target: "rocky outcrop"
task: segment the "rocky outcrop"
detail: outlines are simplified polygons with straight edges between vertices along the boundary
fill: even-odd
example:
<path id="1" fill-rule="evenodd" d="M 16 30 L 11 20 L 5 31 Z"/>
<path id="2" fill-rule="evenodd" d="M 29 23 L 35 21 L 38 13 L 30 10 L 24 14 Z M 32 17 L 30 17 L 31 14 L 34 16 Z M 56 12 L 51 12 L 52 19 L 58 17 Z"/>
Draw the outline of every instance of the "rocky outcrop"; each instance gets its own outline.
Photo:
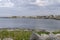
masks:
<path id="1" fill-rule="evenodd" d="M 38 34 L 33 32 L 30 38 L 30 40 L 42 40 L 41 36 Z"/>
<path id="2" fill-rule="evenodd" d="M 60 40 L 60 34 L 55 34 L 51 33 L 48 35 L 44 34 L 40 35 L 36 33 L 33 32 L 30 38 L 30 40 Z"/>

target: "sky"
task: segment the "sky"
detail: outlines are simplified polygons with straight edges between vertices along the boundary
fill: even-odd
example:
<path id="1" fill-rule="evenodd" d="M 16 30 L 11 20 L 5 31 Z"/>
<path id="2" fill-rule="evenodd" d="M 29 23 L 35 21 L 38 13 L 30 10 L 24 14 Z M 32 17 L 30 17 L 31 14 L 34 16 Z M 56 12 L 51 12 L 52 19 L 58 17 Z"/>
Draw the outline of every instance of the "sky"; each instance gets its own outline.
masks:
<path id="1" fill-rule="evenodd" d="M 60 15 L 60 0 L 0 0 L 0 16 L 36 16 L 39 15 L 37 16 L 42 15 Z"/>

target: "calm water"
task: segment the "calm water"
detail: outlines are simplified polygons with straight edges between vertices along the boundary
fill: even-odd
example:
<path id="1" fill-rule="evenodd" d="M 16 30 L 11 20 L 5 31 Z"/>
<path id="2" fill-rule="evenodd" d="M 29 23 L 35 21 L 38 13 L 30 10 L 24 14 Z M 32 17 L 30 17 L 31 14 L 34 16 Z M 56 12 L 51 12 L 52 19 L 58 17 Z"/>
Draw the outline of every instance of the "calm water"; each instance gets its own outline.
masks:
<path id="1" fill-rule="evenodd" d="M 20 19 L 18 18 L 8 19 L 10 18 L 0 18 L 0 28 L 16 28 L 14 27 L 22 28 L 31 28 L 42 29 L 55 30 L 60 29 L 60 20 L 47 19 L 33 19 L 21 18 Z"/>

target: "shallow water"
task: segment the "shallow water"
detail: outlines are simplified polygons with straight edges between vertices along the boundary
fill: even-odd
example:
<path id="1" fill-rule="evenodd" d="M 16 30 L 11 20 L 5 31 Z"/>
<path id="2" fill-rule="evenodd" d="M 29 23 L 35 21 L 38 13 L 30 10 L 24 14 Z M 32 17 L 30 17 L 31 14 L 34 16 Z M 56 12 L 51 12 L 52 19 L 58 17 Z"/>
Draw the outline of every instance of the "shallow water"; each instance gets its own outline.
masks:
<path id="1" fill-rule="evenodd" d="M 54 30 L 60 29 L 60 20 L 47 19 L 35 19 L 23 18 L 0 18 L 0 28 L 32 28 L 41 29 Z"/>

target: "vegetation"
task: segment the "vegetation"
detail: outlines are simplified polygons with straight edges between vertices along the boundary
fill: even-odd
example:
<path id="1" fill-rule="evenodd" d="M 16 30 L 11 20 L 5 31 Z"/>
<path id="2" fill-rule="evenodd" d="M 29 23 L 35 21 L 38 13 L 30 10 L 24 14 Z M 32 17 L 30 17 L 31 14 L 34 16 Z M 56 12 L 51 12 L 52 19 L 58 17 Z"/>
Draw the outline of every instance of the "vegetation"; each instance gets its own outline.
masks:
<path id="1" fill-rule="evenodd" d="M 32 19 L 30 18 L 35 19 L 53 19 L 60 20 L 60 15 L 48 15 L 44 16 L 16 16 L 4 17 L 0 17 L 1 18 L 29 18 Z"/>
<path id="2" fill-rule="evenodd" d="M 29 40 L 30 37 L 32 33 L 32 31 L 23 31 L 25 30 L 18 31 L 14 30 L 16 31 L 11 31 L 3 30 L 1 31 L 0 32 L 0 38 L 3 40 L 3 38 L 12 38 L 14 40 Z M 50 32 L 41 31 L 39 32 L 35 32 L 41 35 L 42 34 L 49 34 Z M 53 32 L 53 34 L 57 34 L 60 33 L 60 31 L 58 32 Z"/>
<path id="3" fill-rule="evenodd" d="M 53 32 L 53 34 L 60 34 L 60 31 L 56 31 L 58 32 Z"/>
<path id="4" fill-rule="evenodd" d="M 4 30 L 6 31 L 0 31 L 0 37 L 1 39 L 6 38 L 11 38 L 15 40 L 29 40 L 30 36 L 32 32 L 30 31 L 8 31 Z"/>
<path id="5" fill-rule="evenodd" d="M 40 31 L 42 32 L 36 32 L 41 35 L 42 34 L 49 34 L 51 32 L 46 32 Z"/>
<path id="6" fill-rule="evenodd" d="M 50 34 L 50 32 L 46 32 L 40 31 L 42 32 L 36 32 L 41 35 L 42 34 Z M 51 32 L 54 34 L 60 34 L 60 31 L 53 31 L 55 32 Z"/>

